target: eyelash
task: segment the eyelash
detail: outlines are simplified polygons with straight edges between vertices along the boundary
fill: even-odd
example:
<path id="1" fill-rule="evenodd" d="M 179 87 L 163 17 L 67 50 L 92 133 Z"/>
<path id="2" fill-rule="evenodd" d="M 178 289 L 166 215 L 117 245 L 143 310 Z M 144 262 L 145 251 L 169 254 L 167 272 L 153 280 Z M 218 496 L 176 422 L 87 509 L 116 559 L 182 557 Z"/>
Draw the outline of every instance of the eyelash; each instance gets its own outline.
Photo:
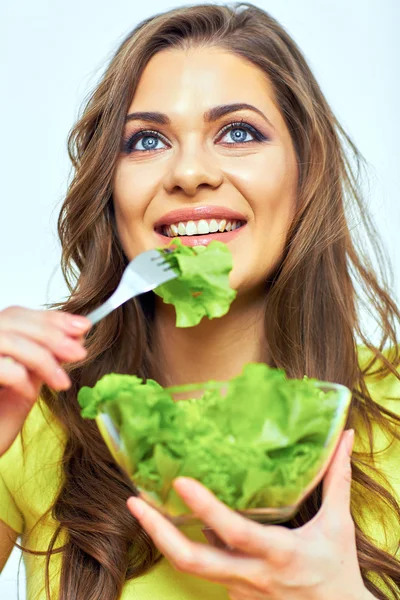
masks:
<path id="1" fill-rule="evenodd" d="M 164 142 L 166 142 L 165 138 L 158 132 L 153 130 L 143 129 L 123 140 L 122 151 L 127 154 L 131 154 L 136 152 L 147 153 L 157 150 L 134 150 L 132 149 L 136 142 L 145 137 L 154 137 Z M 259 142 L 268 141 L 268 138 L 247 122 L 243 121 L 239 121 L 230 123 L 222 128 L 220 138 L 229 131 L 236 129 L 243 129 L 252 134 L 255 138 L 255 140 L 251 140 L 244 142 L 238 142 L 232 141 L 227 145 L 235 146 L 249 143 L 255 141 Z"/>

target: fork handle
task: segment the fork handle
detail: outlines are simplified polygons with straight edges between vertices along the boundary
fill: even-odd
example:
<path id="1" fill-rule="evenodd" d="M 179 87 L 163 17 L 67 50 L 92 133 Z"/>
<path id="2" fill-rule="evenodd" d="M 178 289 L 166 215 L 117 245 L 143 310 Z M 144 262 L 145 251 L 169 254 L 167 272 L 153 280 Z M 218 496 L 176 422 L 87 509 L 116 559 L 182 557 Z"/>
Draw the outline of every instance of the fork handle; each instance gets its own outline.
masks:
<path id="1" fill-rule="evenodd" d="M 93 325 L 109 314 L 115 309 L 131 298 L 133 295 L 131 290 L 123 286 L 119 286 L 109 298 L 99 307 L 95 309 L 86 315 L 85 316 L 91 321 Z"/>

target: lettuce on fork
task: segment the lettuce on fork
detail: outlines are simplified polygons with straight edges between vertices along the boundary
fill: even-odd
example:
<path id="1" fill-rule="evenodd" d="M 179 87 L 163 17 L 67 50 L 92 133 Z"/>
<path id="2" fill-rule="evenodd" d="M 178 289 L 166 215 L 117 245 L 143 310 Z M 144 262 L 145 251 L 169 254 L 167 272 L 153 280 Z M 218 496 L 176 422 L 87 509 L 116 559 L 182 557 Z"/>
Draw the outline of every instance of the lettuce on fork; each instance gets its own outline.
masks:
<path id="1" fill-rule="evenodd" d="M 288 380 L 283 370 L 272 368 L 262 363 L 247 363 L 240 375 L 232 379 L 228 383 L 211 381 L 206 384 L 190 384 L 189 390 L 205 390 L 202 398 L 174 401 L 169 391 L 150 378 L 146 382 L 135 376 L 111 373 L 103 376 L 93 387 L 82 387 L 77 396 L 83 418 L 95 418 L 101 411 L 109 414 L 119 431 L 123 444 L 131 462 L 133 482 L 165 505 L 179 505 L 179 499 L 171 485 L 174 478 L 183 474 L 198 479 L 232 509 L 285 506 L 294 499 L 317 470 L 324 456 L 324 445 L 336 407 L 335 393 L 325 393 L 314 385 L 315 379 Z"/>
<path id="2" fill-rule="evenodd" d="M 210 319 L 223 316 L 228 312 L 230 305 L 236 296 L 236 291 L 229 287 L 229 273 L 232 269 L 232 256 L 226 244 L 215 240 L 206 246 L 191 247 L 183 245 L 180 239 L 176 237 L 167 246 L 158 249 L 164 255 L 165 259 L 181 276 L 157 287 L 154 292 L 163 298 L 164 302 L 176 306 L 176 327 L 191 327 L 197 325 L 205 315 Z"/>

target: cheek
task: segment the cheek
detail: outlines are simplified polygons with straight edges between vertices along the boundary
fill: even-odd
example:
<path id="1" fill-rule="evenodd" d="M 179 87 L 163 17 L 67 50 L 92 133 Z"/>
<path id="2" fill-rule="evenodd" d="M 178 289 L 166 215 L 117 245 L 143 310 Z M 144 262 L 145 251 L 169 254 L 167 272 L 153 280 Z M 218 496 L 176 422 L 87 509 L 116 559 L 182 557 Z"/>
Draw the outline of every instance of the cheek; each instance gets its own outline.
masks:
<path id="1" fill-rule="evenodd" d="M 126 166 L 121 166 L 117 170 L 113 180 L 112 188 L 116 217 L 118 214 L 118 219 L 130 222 L 142 217 L 151 196 L 151 187 L 147 178 L 139 177 L 135 177 L 131 170 Z"/>
<path id="2" fill-rule="evenodd" d="M 291 174 L 286 171 L 280 173 L 276 171 L 272 171 L 265 177 L 263 190 L 259 190 L 258 196 L 254 200 L 255 224 L 255 237 L 257 240 L 257 246 L 261 256 L 266 258 L 263 260 L 266 270 L 272 270 L 277 266 L 284 251 L 287 233 L 293 218 L 295 210 L 296 198 L 296 188 L 291 181 Z"/>
<path id="3" fill-rule="evenodd" d="M 231 180 L 246 200 L 251 209 L 253 215 L 245 254 L 239 253 L 236 263 L 237 267 L 234 277 L 235 283 L 240 281 L 240 287 L 247 289 L 263 281 L 276 267 L 279 263 L 284 250 L 287 233 L 295 213 L 297 186 L 297 170 L 296 163 L 288 162 L 282 152 L 278 152 L 265 156 L 261 164 L 247 165 L 243 171 L 236 170 L 235 175 Z"/>
<path id="4" fill-rule="evenodd" d="M 120 240 L 125 252 L 129 258 L 133 257 L 139 252 L 145 242 L 144 227 L 146 220 L 146 212 L 155 193 L 154 177 L 146 177 L 135 175 L 134 170 L 132 166 L 123 164 L 117 169 L 112 182 L 113 198 L 117 230 L 119 234 Z"/>
<path id="5" fill-rule="evenodd" d="M 271 148 L 266 154 L 247 162 L 243 161 L 240 167 L 232 176 L 232 180 L 248 203 L 254 215 L 254 226 L 257 233 L 262 231 L 264 237 L 269 238 L 271 242 L 277 235 L 281 236 L 282 232 L 286 233 L 294 214 L 297 185 L 297 168 L 295 162 L 289 160 L 281 147 Z"/>

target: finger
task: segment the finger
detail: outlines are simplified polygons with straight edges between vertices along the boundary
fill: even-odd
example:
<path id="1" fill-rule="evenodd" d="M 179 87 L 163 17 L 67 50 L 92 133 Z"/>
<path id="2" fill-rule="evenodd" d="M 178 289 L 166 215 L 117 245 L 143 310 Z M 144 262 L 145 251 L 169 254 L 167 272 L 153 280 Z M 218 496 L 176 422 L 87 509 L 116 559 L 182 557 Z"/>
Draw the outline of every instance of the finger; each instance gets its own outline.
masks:
<path id="1" fill-rule="evenodd" d="M 322 491 L 323 499 L 321 511 L 328 511 L 336 515 L 339 514 L 348 513 L 350 509 L 351 485 L 351 480 L 352 476 L 351 469 L 351 456 L 354 440 L 354 429 L 344 431 L 338 446 L 324 479 Z"/>
<path id="2" fill-rule="evenodd" d="M 178 494 L 183 498 L 185 502 L 204 523 L 212 528 L 223 542 L 227 545 L 252 555 L 266 557 L 272 560 L 282 561 L 294 551 L 295 538 L 290 531 L 282 527 L 271 525 L 267 527 L 246 518 L 228 507 L 223 503 L 208 489 L 195 479 L 180 477 L 174 480 L 173 485 Z"/>
<path id="3" fill-rule="evenodd" d="M 22 322 L 29 328 L 31 324 L 35 324 L 36 322 L 40 322 L 44 325 L 49 322 L 69 335 L 80 336 L 89 330 L 92 326 L 91 321 L 86 317 L 82 315 L 75 315 L 65 311 L 59 310 L 38 310 L 20 306 L 11 306 L 0 311 L 0 323 L 10 324 L 13 327 L 18 327 Z"/>
<path id="4" fill-rule="evenodd" d="M 29 370 L 33 371 L 39 375 L 41 379 L 56 389 L 67 389 L 71 384 L 70 379 L 50 352 L 44 347 L 28 338 L 25 338 L 12 332 L 2 332 L 0 340 L 0 354 L 4 356 L 9 356 Z"/>
<path id="5" fill-rule="evenodd" d="M 142 500 L 136 497 L 132 497 L 127 500 L 127 505 L 132 515 L 137 518 L 142 526 L 147 532 L 161 552 L 177 570 L 196 575 L 214 582 L 226 584 L 236 581 L 252 583 L 256 572 L 266 568 L 261 560 L 239 555 L 233 555 L 228 552 L 202 544 L 191 541 L 168 520 L 155 509 Z"/>
<path id="6" fill-rule="evenodd" d="M 6 388 L 11 389 L 25 398 L 29 400 L 35 400 L 38 395 L 40 386 L 35 385 L 36 382 L 31 382 L 28 371 L 24 366 L 16 362 L 11 357 L 0 357 L 0 388 L 6 387 Z M 1 388 L 0 392 L 3 391 Z"/>
<path id="7" fill-rule="evenodd" d="M 77 316 L 53 310 L 45 311 L 33 310 L 22 307 L 10 307 L 0 312 L 0 333 L 12 332 L 32 340 L 46 347 L 61 360 L 79 360 L 84 358 L 87 353 L 83 346 L 84 341 L 83 333 L 89 329 L 91 325 L 90 321 L 84 317 Z"/>

